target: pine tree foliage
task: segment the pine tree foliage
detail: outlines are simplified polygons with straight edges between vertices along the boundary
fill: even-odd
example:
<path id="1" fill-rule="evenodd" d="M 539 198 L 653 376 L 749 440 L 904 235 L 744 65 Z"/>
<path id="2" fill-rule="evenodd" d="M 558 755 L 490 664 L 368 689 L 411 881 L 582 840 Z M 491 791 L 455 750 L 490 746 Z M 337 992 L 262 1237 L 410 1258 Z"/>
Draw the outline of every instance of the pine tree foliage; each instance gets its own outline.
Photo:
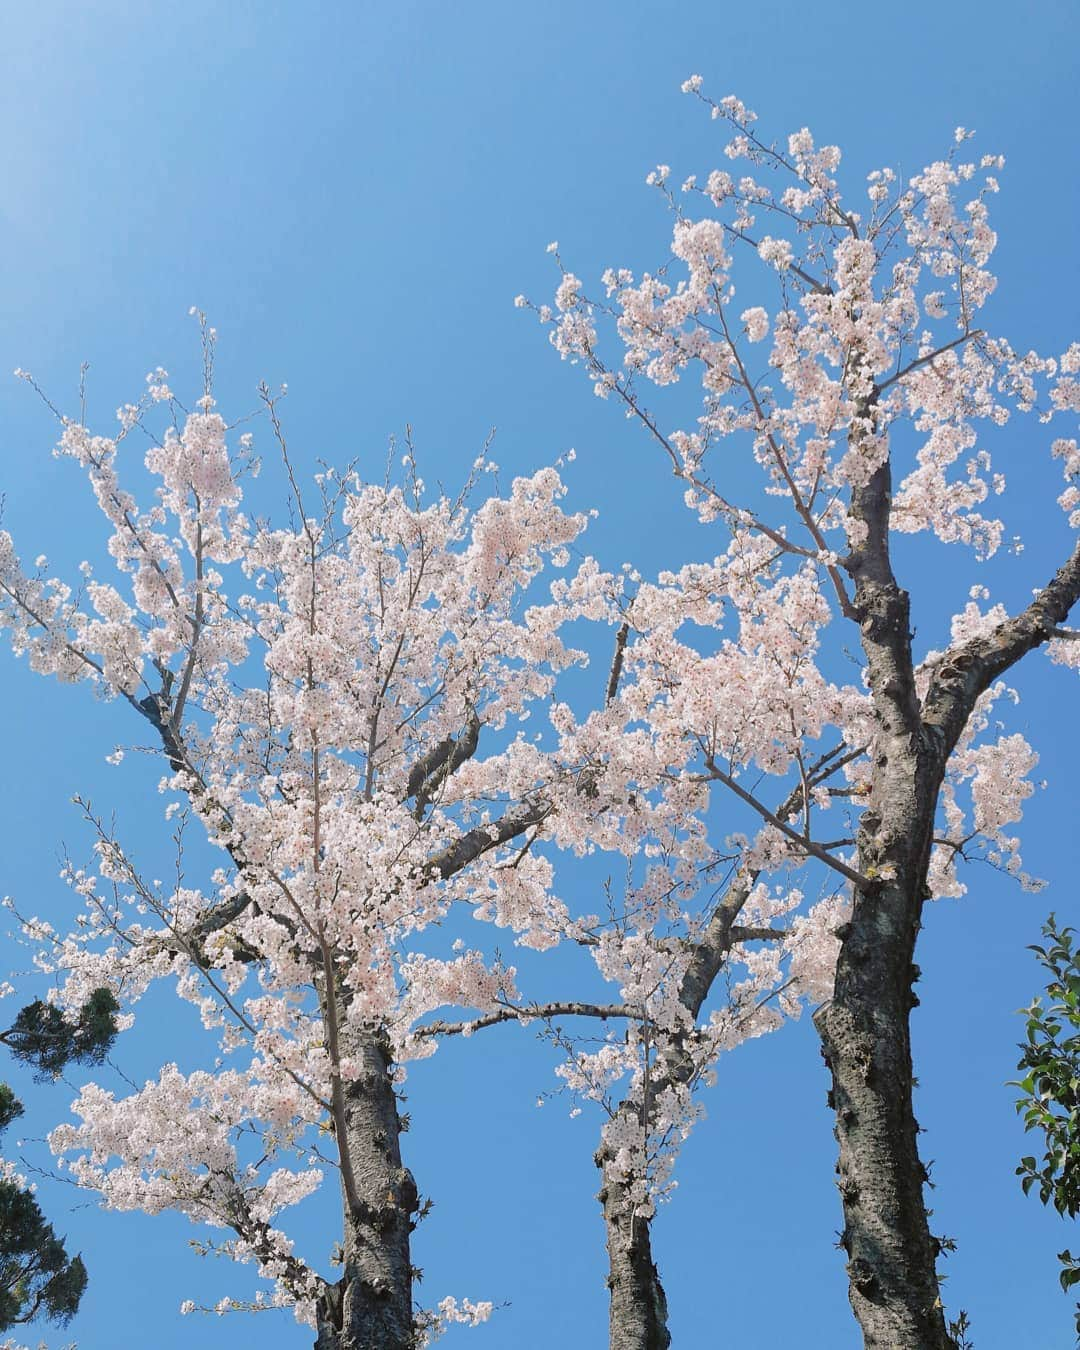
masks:
<path id="1" fill-rule="evenodd" d="M 108 988 L 98 988 L 93 991 L 75 1017 L 66 1016 L 60 1008 L 39 999 L 21 1009 L 12 1027 L 0 1036 L 17 1060 L 34 1067 L 40 1080 L 56 1078 L 71 1062 L 94 1067 L 102 1063 L 117 1035 L 116 1015 L 120 1005 Z"/>
<path id="2" fill-rule="evenodd" d="M 0 1333 L 41 1316 L 61 1325 L 67 1324 L 76 1311 L 87 1282 L 86 1268 L 80 1256 L 70 1257 L 22 1178 L 8 1164 L 0 1183 Z M 24 1110 L 8 1085 L 0 1084 L 0 1131 L 6 1129 Z"/>
<path id="3" fill-rule="evenodd" d="M 0 1333 L 40 1317 L 61 1325 L 67 1325 L 77 1310 L 87 1283 L 87 1270 L 80 1256 L 70 1257 L 23 1178 L 9 1162 L 0 1163 Z M 34 1068 L 39 1079 L 54 1079 L 70 1064 L 100 1065 L 116 1037 L 118 1003 L 108 988 L 95 989 L 74 1017 L 39 999 L 21 1009 L 12 1026 L 0 1036 L 17 1060 Z M 0 1134 L 23 1113 L 24 1107 L 7 1084 L 0 1083 Z"/>

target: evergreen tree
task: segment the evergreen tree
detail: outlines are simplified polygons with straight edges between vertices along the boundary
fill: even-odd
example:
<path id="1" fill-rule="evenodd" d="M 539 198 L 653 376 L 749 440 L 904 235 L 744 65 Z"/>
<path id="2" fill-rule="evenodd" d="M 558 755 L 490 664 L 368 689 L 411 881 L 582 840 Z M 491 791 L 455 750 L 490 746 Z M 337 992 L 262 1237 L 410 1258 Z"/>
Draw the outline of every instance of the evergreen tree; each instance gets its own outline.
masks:
<path id="1" fill-rule="evenodd" d="M 1036 1185 L 1043 1205 L 1052 1204 L 1061 1216 L 1075 1219 L 1080 1212 L 1080 953 L 1074 945 L 1075 929 L 1059 926 L 1052 914 L 1042 929 L 1047 944 L 1031 946 L 1049 977 L 1044 996 L 1037 997 L 1023 1012 L 1027 1021 L 1019 1068 L 1025 1076 L 1015 1084 L 1023 1093 L 1016 1104 L 1028 1130 L 1039 1130 L 1043 1136 L 1045 1150 L 1041 1164 L 1034 1155 L 1023 1157 L 1016 1170 L 1026 1194 Z M 1066 1249 L 1059 1253 L 1061 1286 L 1065 1291 L 1080 1283 L 1080 1257 Z M 1080 1303 L 1076 1315 L 1077 1336 L 1080 1340 Z"/>
<path id="2" fill-rule="evenodd" d="M 60 1009 L 39 999 L 21 1009 L 12 1027 L 0 1034 L 0 1041 L 7 1045 L 17 1060 L 35 1068 L 39 1079 L 56 1078 L 70 1062 L 96 1067 L 101 1064 L 115 1038 L 117 1029 L 115 1018 L 119 1005 L 109 988 L 100 988 L 93 991 L 75 1019 L 66 1017 Z"/>
<path id="3" fill-rule="evenodd" d="M 86 1268 L 80 1256 L 69 1257 L 61 1240 L 45 1218 L 34 1197 L 17 1176 L 10 1172 L 0 1180 L 0 1332 L 29 1322 L 40 1314 L 62 1325 L 68 1323 L 77 1309 L 87 1281 Z M 23 1112 L 23 1107 L 7 1084 L 0 1084 L 0 1132 Z"/>
<path id="4" fill-rule="evenodd" d="M 87 1272 L 81 1256 L 70 1257 L 24 1181 L 8 1163 L 0 1174 L 0 1333 L 41 1316 L 64 1326 L 77 1310 L 87 1282 Z M 69 1063 L 100 1064 L 115 1038 L 117 1002 L 109 989 L 95 989 L 75 1019 L 39 999 L 20 1010 L 13 1026 L 0 1036 L 18 1061 L 35 1067 L 39 1078 L 56 1078 Z M 0 1083 L 0 1134 L 25 1110 L 7 1084 Z"/>

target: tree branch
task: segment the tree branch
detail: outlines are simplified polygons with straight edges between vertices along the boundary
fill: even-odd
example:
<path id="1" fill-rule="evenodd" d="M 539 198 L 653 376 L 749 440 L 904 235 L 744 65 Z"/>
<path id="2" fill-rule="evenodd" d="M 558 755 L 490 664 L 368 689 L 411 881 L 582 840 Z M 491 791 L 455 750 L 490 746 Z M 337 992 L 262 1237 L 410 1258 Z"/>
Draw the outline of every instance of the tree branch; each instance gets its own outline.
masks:
<path id="1" fill-rule="evenodd" d="M 782 833 L 803 852 L 823 862 L 848 880 L 859 890 L 870 891 L 874 889 L 874 882 L 838 859 L 833 857 L 819 845 L 793 829 L 782 819 L 741 786 L 731 775 L 719 768 L 712 756 L 708 755 L 704 761 L 711 777 L 721 782 L 755 810 L 770 824 Z"/>
<path id="2" fill-rule="evenodd" d="M 477 1030 L 510 1021 L 548 1020 L 558 1016 L 586 1016 L 604 1020 L 617 1017 L 642 1020 L 644 1014 L 623 1004 L 598 1005 L 574 1001 L 558 1001 L 550 1003 L 521 1006 L 508 1006 L 475 1019 L 452 1022 L 441 1020 L 416 1028 L 411 1034 L 416 1037 L 467 1035 Z"/>
<path id="3" fill-rule="evenodd" d="M 905 367 L 883 382 L 875 386 L 878 394 L 882 393 L 892 385 L 898 382 L 917 369 L 933 361 L 942 355 L 968 341 L 983 336 L 983 330 L 970 330 L 932 352 L 913 360 Z"/>
<path id="4" fill-rule="evenodd" d="M 405 797 L 416 797 L 415 815 L 419 818 L 437 790 L 458 768 L 475 754 L 478 746 L 481 723 L 474 707 L 468 706 L 465 729 L 459 738 L 446 737 L 419 759 L 409 772 Z"/>
<path id="5" fill-rule="evenodd" d="M 624 656 L 629 636 L 629 623 L 625 620 L 617 631 L 614 653 L 605 695 L 605 705 L 610 704 L 614 699 L 617 693 L 624 660 Z"/>
<path id="6" fill-rule="evenodd" d="M 509 841 L 545 819 L 552 809 L 551 804 L 544 802 L 524 803 L 506 812 L 498 821 L 473 828 L 424 865 L 423 872 L 446 880 L 455 875 L 481 855 Z"/>
<path id="7" fill-rule="evenodd" d="M 683 975 L 679 997 L 684 1007 L 696 1018 L 731 947 L 737 939 L 732 936 L 735 922 L 758 880 L 758 870 L 743 870 L 733 882 L 696 943 L 693 955 Z M 807 778 L 811 788 L 865 752 L 865 746 L 845 749 L 845 742 L 841 741 L 808 767 Z M 786 820 L 800 809 L 803 787 L 801 783 L 794 787 L 776 813 L 779 819 Z"/>
<path id="8" fill-rule="evenodd" d="M 1069 558 L 1058 570 L 1054 577 L 1020 613 L 1003 621 L 988 633 L 971 638 L 948 650 L 934 674 L 924 703 L 923 723 L 941 736 L 943 753 L 947 756 L 955 746 L 977 700 L 997 678 L 1033 649 L 1063 635 L 1060 626 L 1080 597 L 1080 544 L 1078 540 Z"/>
<path id="9" fill-rule="evenodd" d="M 731 927 L 729 931 L 731 945 L 751 941 L 782 940 L 790 936 L 789 930 L 768 927 L 740 926 L 736 925 Z"/>

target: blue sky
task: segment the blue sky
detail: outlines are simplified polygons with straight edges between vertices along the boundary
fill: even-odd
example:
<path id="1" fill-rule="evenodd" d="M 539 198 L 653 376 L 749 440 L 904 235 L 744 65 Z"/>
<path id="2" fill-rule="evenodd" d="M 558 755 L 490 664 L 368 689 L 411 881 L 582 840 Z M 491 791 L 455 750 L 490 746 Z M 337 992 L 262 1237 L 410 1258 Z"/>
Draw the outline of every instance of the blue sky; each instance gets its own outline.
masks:
<path id="1" fill-rule="evenodd" d="M 0 19 L 0 268 L 3 278 L 0 372 L 22 365 L 73 407 L 80 362 L 90 361 L 90 416 L 102 427 L 159 362 L 182 378 L 197 362 L 189 305 L 204 307 L 221 332 L 219 389 L 230 411 L 253 405 L 257 380 L 289 381 L 289 426 L 301 459 L 383 461 L 387 437 L 411 422 L 427 477 L 457 481 L 496 425 L 495 456 L 509 476 L 577 447 L 571 503 L 601 508 L 587 545 L 610 562 L 629 555 L 646 572 L 708 546 L 649 447 L 555 355 L 512 297 L 548 295 L 551 238 L 586 279 L 610 263 L 645 267 L 663 256 L 669 224 L 643 175 L 661 160 L 680 178 L 717 163 L 716 130 L 677 86 L 694 71 L 718 94 L 736 91 L 777 135 L 807 124 L 861 173 L 886 163 L 911 172 L 946 149 L 956 124 L 977 128 L 979 150 L 1005 153 L 993 324 L 1018 346 L 1057 351 L 1076 335 L 1076 10 L 1072 4 L 934 3 L 899 6 L 679 3 L 272 3 L 41 3 Z M 1037 661 L 1021 677 L 1020 723 L 1037 747 L 1050 788 L 1031 805 L 1024 828 L 1026 866 L 1052 885 L 1031 898 L 987 870 L 969 877 L 969 899 L 929 910 L 920 958 L 925 977 L 915 1029 L 925 1156 L 934 1159 L 936 1227 L 959 1243 L 947 1264 L 949 1307 L 969 1309 L 978 1350 L 1052 1350 L 1072 1344 L 1069 1305 L 1057 1289 L 1054 1254 L 1071 1241 L 1063 1223 L 1021 1195 L 1011 1171 L 1023 1145 L 1006 1090 L 1021 1025 L 1013 1012 L 1035 992 L 1036 966 L 1025 950 L 1047 910 L 1076 906 L 1077 686 Z M 519 1037 L 498 1031 L 481 1061 L 466 1044 L 444 1050 L 410 1082 L 409 1163 L 437 1206 L 416 1237 L 426 1299 L 452 1293 L 508 1302 L 489 1326 L 445 1343 L 522 1349 L 603 1345 L 606 1321 L 601 1224 L 594 1198 L 595 1117 L 571 1121 L 558 1101 L 537 1112 L 538 1058 Z M 808 1022 L 732 1054 L 680 1166 L 681 1189 L 655 1225 L 677 1346 L 856 1347 L 835 1235 L 840 1226 L 825 1076 Z M 5 772 L 0 775 L 0 891 L 60 921 L 68 899 L 55 877 L 60 841 L 83 842 L 69 797 L 88 791 L 149 857 L 165 846 L 149 767 L 107 768 L 102 756 L 132 735 L 123 709 L 39 680 L 7 658 L 0 661 Z M 229 1271 L 189 1252 L 185 1221 L 101 1214 L 68 1189 L 42 1184 L 49 1212 L 88 1258 L 92 1283 L 72 1332 L 86 1350 L 189 1346 L 305 1346 L 310 1338 L 287 1318 L 181 1320 L 183 1297 L 212 1302 L 235 1287 Z M 52 425 L 25 386 L 0 373 L 0 482 L 6 522 L 27 553 L 71 565 L 96 546 L 98 523 L 72 467 L 51 460 Z M 163 1000 L 150 1027 L 120 1047 L 119 1062 L 137 1081 L 191 1046 Z M 1014 459 L 1017 527 L 1037 536 L 1052 485 L 1034 427 L 1030 467 Z M 915 598 L 952 581 L 967 590 L 967 558 L 909 553 Z M 35 1088 L 12 1072 L 30 1107 L 24 1135 L 42 1134 L 65 1110 L 67 1088 Z M 1037 538 L 1029 571 L 1012 570 L 1012 596 L 1042 579 Z"/>

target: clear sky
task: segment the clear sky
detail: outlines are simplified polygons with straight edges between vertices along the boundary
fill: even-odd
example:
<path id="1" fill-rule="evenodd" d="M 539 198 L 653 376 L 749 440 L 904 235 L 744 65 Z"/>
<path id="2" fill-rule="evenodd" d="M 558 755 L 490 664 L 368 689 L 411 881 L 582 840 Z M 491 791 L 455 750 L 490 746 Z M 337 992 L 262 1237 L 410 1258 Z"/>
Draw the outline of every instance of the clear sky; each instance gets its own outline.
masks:
<path id="1" fill-rule="evenodd" d="M 887 163 L 909 173 L 945 151 L 957 124 L 978 129 L 977 149 L 1008 157 L 993 222 L 1002 236 L 992 323 L 1018 346 L 1057 352 L 1076 335 L 1078 10 L 1069 0 L 852 3 L 587 0 L 433 3 L 41 1 L 5 7 L 0 23 L 0 372 L 22 365 L 73 407 L 80 361 L 90 361 L 90 413 L 102 428 L 159 362 L 182 376 L 196 361 L 189 305 L 203 306 L 220 331 L 220 395 L 231 411 L 253 404 L 257 379 L 289 382 L 289 425 L 301 460 L 383 459 L 387 437 L 412 423 L 427 478 L 456 482 L 496 425 L 495 457 L 509 473 L 535 468 L 576 446 L 571 504 L 601 509 L 587 545 L 611 563 L 629 555 L 646 573 L 709 541 L 694 528 L 647 444 L 554 355 L 513 295 L 548 298 L 551 238 L 586 279 L 610 263 L 647 267 L 663 256 L 669 223 L 643 176 L 657 161 L 672 164 L 675 181 L 718 162 L 716 131 L 678 84 L 698 71 L 714 93 L 738 92 L 776 136 L 807 124 L 861 173 Z M 1020 724 L 1040 752 L 1049 789 L 1032 803 L 1023 829 L 1025 866 L 1053 884 L 1033 898 L 986 869 L 969 876 L 970 897 L 931 908 L 922 939 L 923 1004 L 914 1019 L 925 1157 L 933 1159 L 935 1228 L 955 1238 L 945 1298 L 971 1314 L 977 1350 L 1062 1350 L 1072 1342 L 1069 1303 L 1057 1290 L 1055 1254 L 1078 1236 L 1020 1192 L 1012 1172 L 1023 1144 L 1008 1090 L 1021 1023 L 1013 1012 L 1035 992 L 1036 966 L 1025 950 L 1046 911 L 1075 909 L 1079 741 L 1076 685 L 1038 661 L 1022 677 Z M 602 1234 L 592 1159 L 598 1120 L 534 1103 L 543 1065 L 518 1036 L 497 1031 L 481 1058 L 459 1044 L 421 1067 L 410 1082 L 408 1161 L 436 1207 L 416 1236 L 424 1299 L 451 1293 L 508 1303 L 484 1329 L 451 1333 L 445 1344 L 524 1350 L 605 1344 Z M 657 1251 L 678 1347 L 855 1347 L 858 1340 L 846 1303 L 824 1072 L 808 1022 L 732 1054 L 680 1165 L 680 1191 L 656 1222 Z M 69 901 L 56 876 L 60 841 L 83 845 L 70 795 L 89 791 L 150 857 L 165 846 L 149 767 L 107 768 L 102 756 L 132 736 L 124 709 L 42 681 L 1 659 L 0 890 L 60 923 Z M 41 1183 L 49 1213 L 87 1257 L 92 1281 L 72 1333 L 85 1350 L 306 1346 L 311 1337 L 287 1317 L 181 1319 L 182 1298 L 212 1302 L 237 1288 L 231 1270 L 191 1253 L 187 1221 L 101 1214 L 68 1188 Z M 26 554 L 73 564 L 97 545 L 98 522 L 73 468 L 50 459 L 53 425 L 24 386 L 0 373 L 0 476 L 6 520 Z M 117 1052 L 120 1065 L 138 1081 L 194 1043 L 164 999 Z M 30 1108 L 24 1135 L 40 1135 L 65 1112 L 68 1087 L 38 1088 L 12 1073 Z M 314 1209 L 306 1231 L 327 1247 Z M 922 563 L 915 590 L 939 581 Z M 1045 510 L 1047 477 L 1031 469 Z"/>

